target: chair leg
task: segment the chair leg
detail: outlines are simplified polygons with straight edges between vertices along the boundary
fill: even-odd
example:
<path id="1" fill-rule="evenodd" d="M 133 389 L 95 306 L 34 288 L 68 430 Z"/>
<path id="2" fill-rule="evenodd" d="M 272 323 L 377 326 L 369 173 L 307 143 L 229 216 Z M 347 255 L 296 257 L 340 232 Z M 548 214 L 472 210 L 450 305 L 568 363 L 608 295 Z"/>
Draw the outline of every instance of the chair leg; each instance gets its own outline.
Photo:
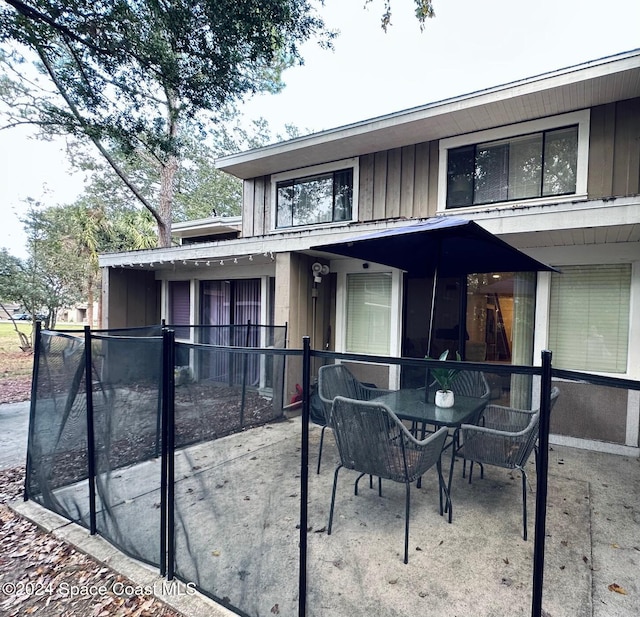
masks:
<path id="1" fill-rule="evenodd" d="M 327 531 L 327 535 L 331 535 L 333 517 L 336 491 L 338 475 L 340 468 L 343 466 L 339 464 L 335 471 L 334 475 L 334 479 L 332 491 L 332 496 L 331 500 L 330 513 Z"/>
<path id="2" fill-rule="evenodd" d="M 439 483 L 440 507 L 440 515 L 442 516 L 444 512 L 448 512 L 448 522 L 451 523 L 452 521 L 452 505 L 451 496 L 448 489 L 447 485 L 444 480 L 442 473 L 442 468 L 441 463 L 439 460 L 436 465 L 438 475 Z M 443 491 L 445 496 L 445 506 L 443 512 L 443 502 L 442 497 Z"/>
<path id="3" fill-rule="evenodd" d="M 317 474 L 321 473 L 320 472 L 321 459 L 323 446 L 323 442 L 325 433 L 326 425 L 322 427 L 319 448 L 318 456 L 317 469 Z"/>
<path id="4" fill-rule="evenodd" d="M 469 474 L 469 478 L 468 483 L 471 484 L 474 465 L 476 461 L 480 468 L 480 478 L 483 479 L 484 477 L 484 468 L 483 464 L 477 461 L 470 460 Z"/>
<path id="5" fill-rule="evenodd" d="M 410 506 L 410 482 L 405 482 L 406 490 L 405 518 L 405 529 L 404 552 L 404 563 L 407 564 L 408 562 L 408 546 L 409 528 Z"/>
<path id="6" fill-rule="evenodd" d="M 522 483 L 522 488 L 523 510 L 523 538 L 526 542 L 527 538 L 527 497 L 526 493 L 527 477 L 525 470 L 521 467 Z"/>
<path id="7" fill-rule="evenodd" d="M 354 489 L 354 494 L 357 495 L 358 495 L 358 484 L 361 478 L 366 475 L 365 473 L 361 473 L 357 478 L 355 482 Z M 370 475 L 370 485 L 372 488 L 372 480 Z"/>

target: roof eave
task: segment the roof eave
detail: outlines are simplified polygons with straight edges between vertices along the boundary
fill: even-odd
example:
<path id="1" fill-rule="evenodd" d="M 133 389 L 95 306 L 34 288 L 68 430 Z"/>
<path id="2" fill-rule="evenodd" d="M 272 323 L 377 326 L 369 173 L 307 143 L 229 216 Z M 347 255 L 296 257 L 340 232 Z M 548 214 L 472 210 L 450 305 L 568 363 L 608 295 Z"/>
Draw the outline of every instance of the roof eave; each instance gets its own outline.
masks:
<path id="1" fill-rule="evenodd" d="M 634 50 L 515 82 L 405 110 L 217 159 L 216 167 L 239 178 L 247 179 L 378 151 L 448 137 L 498 125 L 526 121 L 540 116 L 531 103 L 532 98 L 544 92 L 544 115 L 555 115 L 640 95 L 640 50 Z M 567 91 L 579 83 L 581 96 L 563 96 L 563 91 Z M 602 79 L 617 80 L 615 86 L 601 87 Z"/>

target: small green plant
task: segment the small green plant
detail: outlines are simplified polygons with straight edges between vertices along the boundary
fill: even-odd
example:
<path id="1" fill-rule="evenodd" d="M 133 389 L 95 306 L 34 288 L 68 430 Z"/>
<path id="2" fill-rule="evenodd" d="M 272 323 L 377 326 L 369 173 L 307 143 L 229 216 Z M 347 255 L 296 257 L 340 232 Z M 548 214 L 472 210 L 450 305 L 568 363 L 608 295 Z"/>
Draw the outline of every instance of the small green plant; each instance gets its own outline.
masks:
<path id="1" fill-rule="evenodd" d="M 460 371 L 462 369 L 445 369 L 431 368 L 430 373 L 439 385 L 441 391 L 447 391 L 451 390 L 451 385 Z M 444 361 L 447 359 L 449 350 L 446 350 L 440 355 L 439 360 Z M 461 356 L 456 350 L 456 357 L 457 361 L 461 361 Z"/>

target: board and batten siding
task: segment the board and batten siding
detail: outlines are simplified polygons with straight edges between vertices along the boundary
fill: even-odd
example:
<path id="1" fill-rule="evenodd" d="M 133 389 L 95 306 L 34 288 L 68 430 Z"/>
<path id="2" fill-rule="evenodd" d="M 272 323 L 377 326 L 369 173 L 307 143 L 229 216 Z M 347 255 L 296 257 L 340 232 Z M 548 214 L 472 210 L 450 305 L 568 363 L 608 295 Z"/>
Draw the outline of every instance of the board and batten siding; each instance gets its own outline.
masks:
<path id="1" fill-rule="evenodd" d="M 595 107 L 591 110 L 588 182 L 588 197 L 592 199 L 627 196 L 640 194 L 640 98 L 635 98 Z"/>
<path id="2" fill-rule="evenodd" d="M 359 190 L 358 218 L 360 222 L 386 219 L 427 217 L 435 213 L 436 206 L 435 197 L 438 193 L 435 189 L 437 164 L 437 147 L 432 147 L 430 143 L 422 143 L 378 152 L 360 157 L 359 172 L 360 183 Z"/>
<path id="3" fill-rule="evenodd" d="M 438 141 L 431 141 L 359 156 L 359 185 L 358 222 L 403 218 L 424 218 L 435 215 L 437 207 Z M 636 195 L 640 193 L 640 97 L 591 108 L 588 181 L 588 199 L 599 199 Z M 245 180 L 243 192 L 243 237 L 258 236 L 271 232 L 271 199 L 270 176 Z"/>
<path id="4" fill-rule="evenodd" d="M 402 218 L 422 218 L 435 214 L 437 201 L 437 168 L 438 146 L 436 142 L 412 145 L 361 156 L 359 160 L 359 185 L 358 222 Z M 264 235 L 271 230 L 271 200 L 270 177 L 266 176 L 243 181 L 243 237 Z"/>

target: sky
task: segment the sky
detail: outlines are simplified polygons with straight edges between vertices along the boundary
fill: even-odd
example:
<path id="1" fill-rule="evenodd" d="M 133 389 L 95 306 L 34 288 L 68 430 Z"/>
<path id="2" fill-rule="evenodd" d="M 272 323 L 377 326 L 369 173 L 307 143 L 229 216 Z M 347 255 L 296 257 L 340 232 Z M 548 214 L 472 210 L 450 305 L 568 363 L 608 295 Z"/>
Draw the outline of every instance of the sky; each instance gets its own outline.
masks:
<path id="1" fill-rule="evenodd" d="M 285 88 L 281 94 L 256 96 L 242 107 L 246 119 L 266 117 L 274 133 L 283 133 L 285 124 L 294 124 L 304 132 L 316 132 L 464 94 L 630 50 L 640 48 L 640 2 L 636 0 L 556 0 L 548 2 L 509 0 L 434 0 L 436 17 L 428 21 L 423 32 L 413 14 L 413 0 L 392 0 L 392 25 L 385 34 L 379 26 L 384 0 L 373 0 L 365 10 L 363 0 L 326 0 L 321 12 L 328 26 L 341 32 L 330 52 L 310 41 L 301 48 L 305 63 L 284 73 Z M 50 205 L 71 203 L 82 190 L 83 177 L 71 174 L 62 142 L 40 142 L 29 138 L 27 130 L 0 131 L 0 206 L 2 214 L 0 245 L 19 257 L 25 257 L 24 236 L 20 220 L 27 196 Z"/>

